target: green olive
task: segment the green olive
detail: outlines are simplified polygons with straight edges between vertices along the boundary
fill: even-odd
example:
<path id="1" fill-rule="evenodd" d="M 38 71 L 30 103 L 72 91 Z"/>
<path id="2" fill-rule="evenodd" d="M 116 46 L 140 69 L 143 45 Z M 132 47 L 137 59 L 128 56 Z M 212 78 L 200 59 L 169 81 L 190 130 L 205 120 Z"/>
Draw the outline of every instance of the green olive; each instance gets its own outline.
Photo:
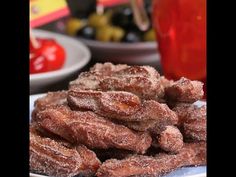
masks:
<path id="1" fill-rule="evenodd" d="M 70 35 L 74 36 L 78 30 L 82 28 L 85 24 L 85 22 L 79 19 L 75 18 L 70 18 L 66 23 L 66 33 Z"/>
<path id="2" fill-rule="evenodd" d="M 108 25 L 109 21 L 108 16 L 107 16 L 103 14 L 101 15 L 94 13 L 90 15 L 88 19 L 88 25 L 92 26 L 93 27 L 97 28 Z"/>
<path id="3" fill-rule="evenodd" d="M 107 42 L 111 41 L 113 33 L 113 28 L 110 26 L 102 26 L 104 27 L 97 28 L 96 35 L 96 39 L 100 41 Z"/>
<path id="4" fill-rule="evenodd" d="M 112 41 L 117 42 L 121 41 L 121 40 L 123 37 L 125 33 L 125 32 L 122 28 L 118 27 L 113 27 Z"/>
<path id="5" fill-rule="evenodd" d="M 156 37 L 154 29 L 151 29 L 145 33 L 143 37 L 143 40 L 146 41 L 155 41 L 156 39 Z"/>

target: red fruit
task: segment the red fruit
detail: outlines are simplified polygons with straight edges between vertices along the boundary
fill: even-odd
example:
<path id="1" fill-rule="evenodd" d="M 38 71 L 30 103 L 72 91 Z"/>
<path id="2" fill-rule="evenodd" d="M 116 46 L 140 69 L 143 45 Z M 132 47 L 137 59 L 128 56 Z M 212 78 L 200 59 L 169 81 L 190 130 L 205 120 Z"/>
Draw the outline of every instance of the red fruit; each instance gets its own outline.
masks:
<path id="1" fill-rule="evenodd" d="M 32 74 L 45 72 L 49 71 L 46 69 L 48 68 L 47 63 L 47 62 L 46 58 L 42 55 L 38 55 L 37 53 L 32 53 L 34 54 L 30 54 L 30 74 Z"/>
<path id="2" fill-rule="evenodd" d="M 56 40 L 50 39 L 37 39 L 40 45 L 40 47 L 36 49 L 31 46 L 31 50 L 33 55 L 34 55 L 32 59 L 31 59 L 33 63 L 35 62 L 35 58 L 39 58 L 41 55 L 41 59 L 37 59 L 37 62 L 41 61 L 43 65 L 42 70 L 41 69 L 37 70 L 31 63 L 30 66 L 34 68 L 30 68 L 30 73 L 38 73 L 38 71 L 41 72 L 52 71 L 60 69 L 64 64 L 65 60 L 65 52 L 64 48 L 55 41 Z"/>

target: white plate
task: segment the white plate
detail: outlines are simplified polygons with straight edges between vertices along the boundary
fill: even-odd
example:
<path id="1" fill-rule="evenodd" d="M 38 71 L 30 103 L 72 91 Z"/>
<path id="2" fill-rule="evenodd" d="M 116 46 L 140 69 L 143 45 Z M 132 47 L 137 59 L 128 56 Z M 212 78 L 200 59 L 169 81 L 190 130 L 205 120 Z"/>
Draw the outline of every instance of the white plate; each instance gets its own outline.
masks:
<path id="1" fill-rule="evenodd" d="M 42 88 L 46 86 L 57 82 L 63 79 L 81 69 L 90 61 L 91 55 L 90 51 L 89 50 L 85 45 L 80 42 L 79 41 L 67 36 L 42 30 L 33 30 L 33 34 L 37 37 L 48 38 L 52 38 L 54 39 L 63 46 L 66 52 L 66 61 L 62 69 L 50 72 L 34 74 L 30 74 L 30 92 L 36 92 Z"/>
<path id="2" fill-rule="evenodd" d="M 129 43 L 107 42 L 102 42 L 94 40 L 89 40 L 81 38 L 76 38 L 78 39 L 87 45 L 90 49 L 94 58 L 99 61 L 104 62 L 109 61 L 115 63 L 123 63 L 130 64 L 147 65 L 145 64 L 159 65 L 160 61 L 160 56 L 158 50 L 157 51 L 158 46 L 156 42 L 147 42 Z"/>
<path id="3" fill-rule="evenodd" d="M 206 166 L 202 166 L 200 167 L 186 167 L 178 169 L 162 177 L 206 177 Z M 45 95 L 46 94 L 39 94 L 35 95 L 31 95 L 30 98 L 30 114 L 29 119 L 31 119 L 31 113 L 34 107 L 34 101 L 39 98 Z M 30 173 L 30 177 L 47 177 L 47 176 Z M 200 106 L 207 103 L 201 101 L 197 101 L 199 102 L 196 102 L 196 105 Z"/>

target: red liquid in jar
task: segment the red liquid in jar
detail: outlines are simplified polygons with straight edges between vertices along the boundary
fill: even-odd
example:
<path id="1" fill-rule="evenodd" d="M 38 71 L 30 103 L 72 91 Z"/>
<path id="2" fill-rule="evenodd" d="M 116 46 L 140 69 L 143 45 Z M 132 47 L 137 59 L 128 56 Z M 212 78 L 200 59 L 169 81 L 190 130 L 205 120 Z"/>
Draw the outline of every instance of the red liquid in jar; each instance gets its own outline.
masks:
<path id="1" fill-rule="evenodd" d="M 176 80 L 183 76 L 193 80 L 200 80 L 206 83 L 206 0 L 153 0 L 153 25 L 155 29 L 159 46 L 159 50 L 161 54 L 161 62 L 164 74 L 167 78 Z"/>

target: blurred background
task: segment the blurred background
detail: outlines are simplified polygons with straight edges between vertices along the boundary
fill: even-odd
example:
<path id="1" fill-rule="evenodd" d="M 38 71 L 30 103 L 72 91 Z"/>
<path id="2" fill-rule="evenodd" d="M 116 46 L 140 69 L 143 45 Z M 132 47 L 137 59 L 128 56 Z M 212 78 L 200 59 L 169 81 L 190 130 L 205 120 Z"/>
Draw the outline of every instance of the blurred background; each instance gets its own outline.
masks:
<path id="1" fill-rule="evenodd" d="M 135 23 L 133 11 L 128 0 L 120 0 L 116 1 L 108 0 L 111 4 L 103 8 L 103 12 L 99 13 L 99 9 L 96 8 L 97 2 L 96 0 L 69 0 L 67 1 L 70 11 L 70 15 L 42 26 L 38 27 L 38 28 L 75 37 L 83 42 L 88 46 L 92 53 L 92 59 L 91 63 L 100 62 L 106 62 L 134 64 L 140 65 L 147 64 L 156 67 L 161 71 L 160 62 L 160 57 L 157 48 L 155 33 L 150 22 L 148 29 L 141 31 Z M 152 10 L 152 0 L 144 0 L 144 7 L 150 21 L 151 22 Z M 123 46 L 119 45 L 120 41 L 123 44 L 129 44 L 140 43 L 139 46 L 140 50 L 137 50 L 137 45 L 129 45 Z M 88 40 L 100 41 L 102 43 L 94 43 Z M 110 42 L 113 42 L 113 46 Z"/>

